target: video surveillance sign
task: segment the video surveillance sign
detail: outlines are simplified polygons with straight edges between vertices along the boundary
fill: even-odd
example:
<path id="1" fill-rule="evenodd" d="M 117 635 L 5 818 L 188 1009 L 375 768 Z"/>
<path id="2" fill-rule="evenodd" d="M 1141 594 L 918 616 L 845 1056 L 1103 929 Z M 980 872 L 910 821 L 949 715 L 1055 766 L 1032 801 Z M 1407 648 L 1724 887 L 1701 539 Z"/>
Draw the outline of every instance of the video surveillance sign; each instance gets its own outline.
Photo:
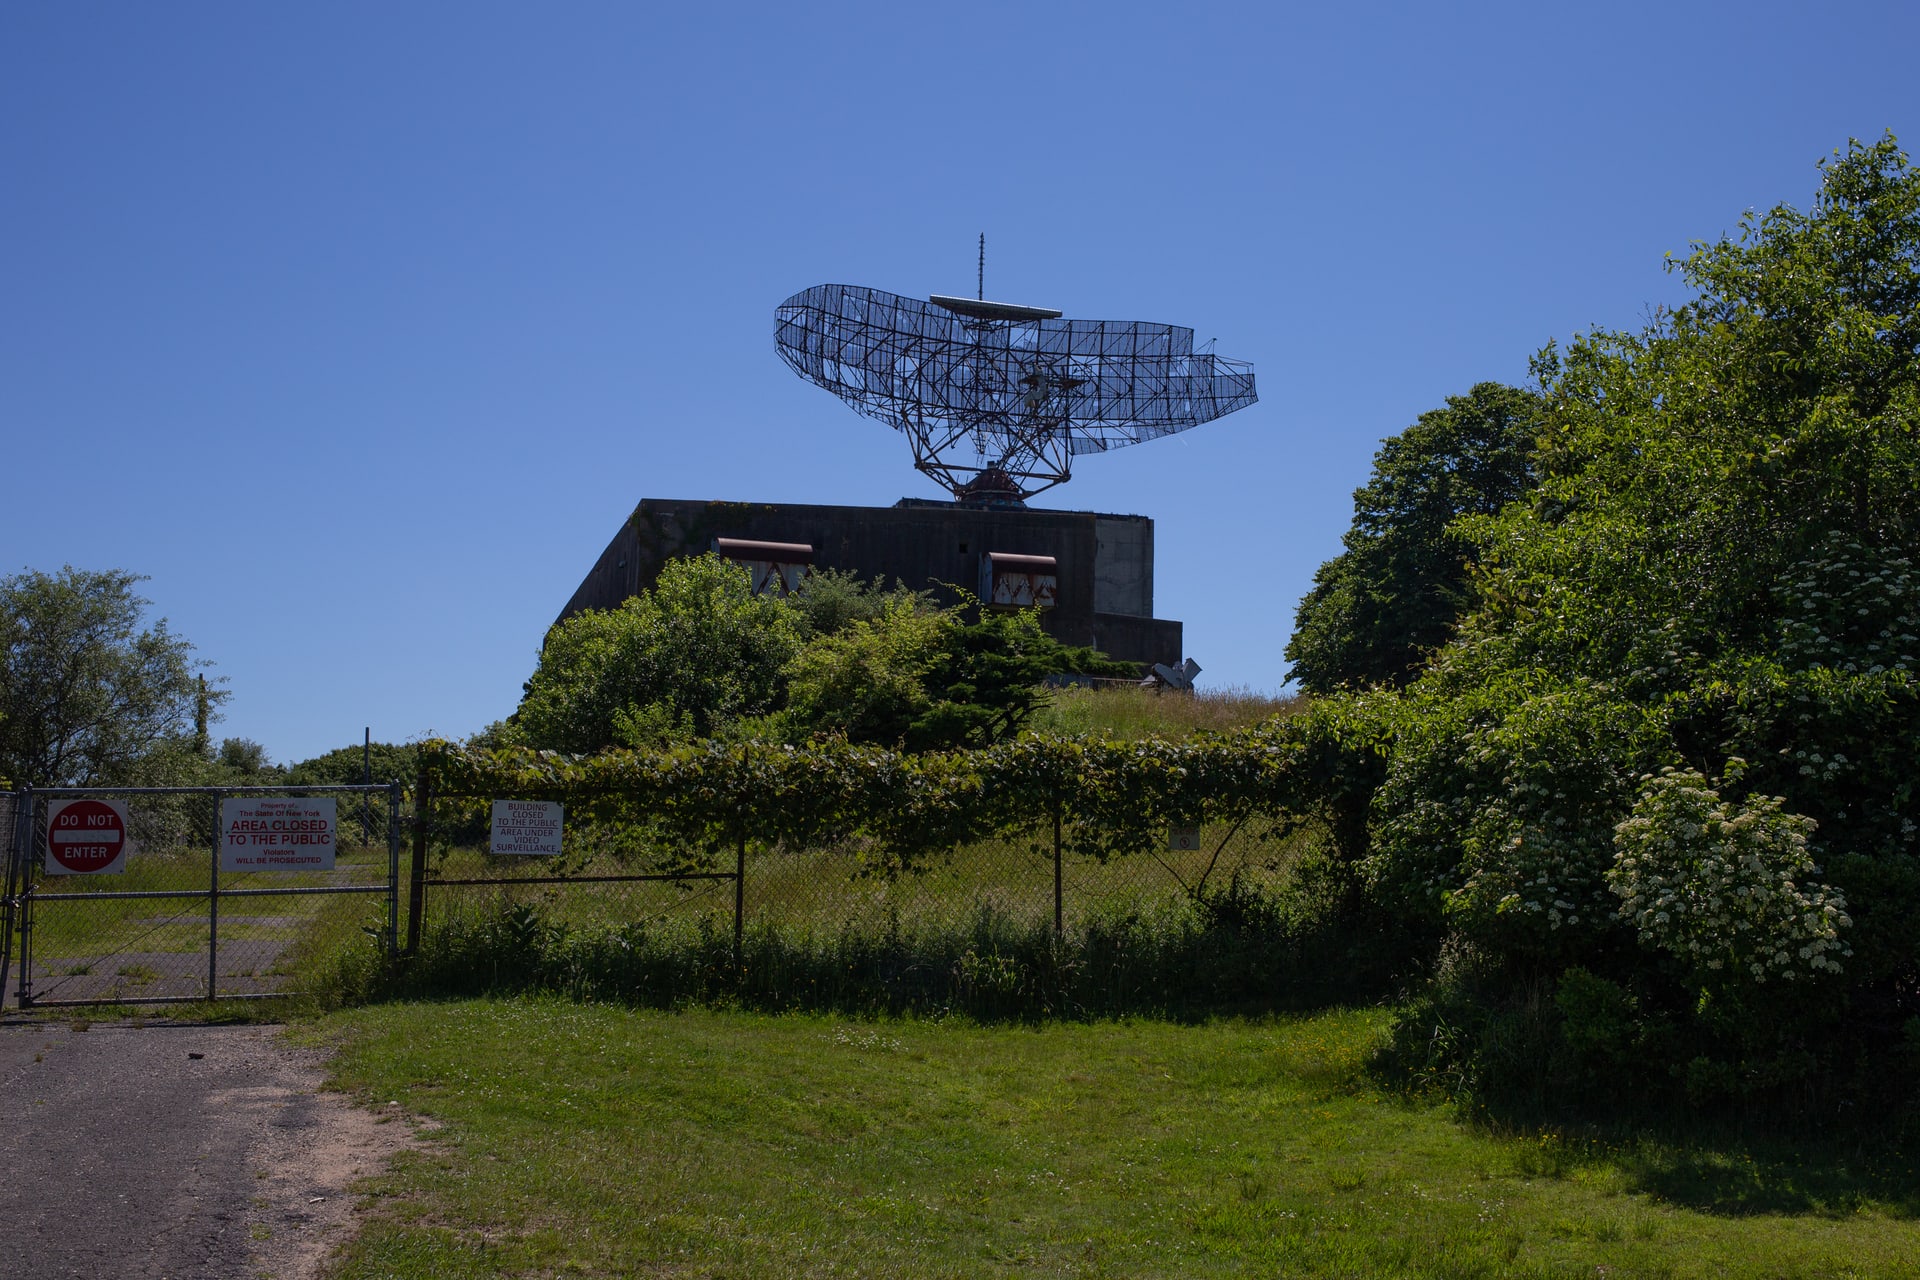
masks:
<path id="1" fill-rule="evenodd" d="M 495 800 L 492 805 L 490 853 L 496 856 L 517 855 L 558 856 L 561 852 L 563 817 L 563 805 L 554 802 Z"/>

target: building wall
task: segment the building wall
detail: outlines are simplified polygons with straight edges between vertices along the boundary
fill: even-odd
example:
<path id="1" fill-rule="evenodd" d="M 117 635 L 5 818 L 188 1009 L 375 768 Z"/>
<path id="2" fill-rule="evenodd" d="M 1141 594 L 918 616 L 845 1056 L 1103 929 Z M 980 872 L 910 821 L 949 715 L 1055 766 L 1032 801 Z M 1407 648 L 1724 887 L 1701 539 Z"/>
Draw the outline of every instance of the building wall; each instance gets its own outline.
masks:
<path id="1" fill-rule="evenodd" d="M 745 503 L 647 498 L 638 505 L 570 599 L 560 617 L 587 609 L 613 608 L 652 582 L 667 559 L 709 551 L 717 537 L 812 544 L 815 566 L 898 580 L 950 604 L 958 600 L 952 586 L 977 591 L 982 557 L 991 551 L 1053 556 L 1058 561 L 1058 603 L 1042 616 L 1048 631 L 1067 644 L 1096 646 L 1119 660 L 1177 664 L 1183 655 L 1180 622 L 1152 618 L 1153 521 L 1145 517 L 1077 512 L 971 507 L 911 498 L 888 508 Z"/>
<path id="2" fill-rule="evenodd" d="M 1128 516 L 1095 515 L 1094 608 L 1101 613 L 1150 617 L 1153 610 L 1153 525 L 1150 519 Z"/>

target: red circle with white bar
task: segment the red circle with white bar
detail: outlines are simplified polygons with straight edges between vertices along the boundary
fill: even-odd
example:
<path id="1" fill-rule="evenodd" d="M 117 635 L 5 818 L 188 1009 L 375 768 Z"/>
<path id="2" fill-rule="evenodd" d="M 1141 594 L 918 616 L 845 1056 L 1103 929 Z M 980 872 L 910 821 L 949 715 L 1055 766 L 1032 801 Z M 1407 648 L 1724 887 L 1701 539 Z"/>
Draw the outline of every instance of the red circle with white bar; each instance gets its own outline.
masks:
<path id="1" fill-rule="evenodd" d="M 82 874 L 98 871 L 111 865 L 120 855 L 126 839 L 125 827 L 120 814 L 112 807 L 100 801 L 83 799 L 69 802 L 51 813 L 48 832 L 50 857 L 68 871 Z"/>

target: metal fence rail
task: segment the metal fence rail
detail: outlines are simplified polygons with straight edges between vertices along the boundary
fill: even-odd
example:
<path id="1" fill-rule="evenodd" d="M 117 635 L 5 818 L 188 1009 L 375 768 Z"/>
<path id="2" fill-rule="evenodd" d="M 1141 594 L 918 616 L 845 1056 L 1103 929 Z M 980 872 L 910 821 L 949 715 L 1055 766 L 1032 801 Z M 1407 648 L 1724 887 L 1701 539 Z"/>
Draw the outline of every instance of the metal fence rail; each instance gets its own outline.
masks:
<path id="1" fill-rule="evenodd" d="M 566 814 L 562 857 L 490 856 L 484 808 L 487 797 L 433 794 L 419 809 L 406 951 L 412 953 L 433 930 L 460 927 L 512 912 L 535 912 L 546 925 L 576 932 L 703 922 L 711 931 L 730 931 L 737 945 L 748 929 L 773 929 L 820 938 L 855 932 L 963 929 L 984 917 L 1023 927 L 1066 932 L 1096 918 L 1168 916 L 1188 911 L 1230 889 L 1257 896 L 1286 884 L 1297 849 L 1298 825 L 1260 820 L 1195 828 L 1181 845 L 1107 861 L 1072 853 L 1068 834 L 1043 821 L 1023 833 L 971 842 L 902 869 L 879 848 L 854 839 L 821 849 L 685 849 L 642 827 L 609 828 Z"/>
<path id="2" fill-rule="evenodd" d="M 15 1000 L 19 1009 L 74 1005 L 138 1005 L 283 996 L 305 990 L 319 968 L 348 947 L 372 947 L 391 957 L 397 937 L 403 795 L 398 784 L 292 787 L 148 787 L 27 789 L 7 797 L 11 815 L 6 897 L 7 939 L 18 943 Z M 320 797 L 359 803 L 339 804 L 329 867 L 222 871 L 221 805 L 228 800 L 307 799 Z M 57 874 L 54 852 L 65 833 L 48 830 L 53 811 L 72 800 L 109 802 L 125 815 L 110 836 L 125 858 L 105 871 Z"/>
<path id="3" fill-rule="evenodd" d="M 498 912 L 509 907 L 538 905 L 553 921 L 573 928 L 616 925 L 659 915 L 716 909 L 722 902 L 715 895 L 731 885 L 730 904 L 736 944 L 744 927 L 745 851 L 738 849 L 730 867 L 653 844 L 642 832 L 567 818 L 563 832 L 563 856 L 491 855 L 485 807 L 491 797 L 434 794 L 423 778 L 419 785 L 409 892 L 405 955 L 417 952 L 424 931 L 430 927 L 429 904 L 440 912 L 442 921 L 477 912 Z"/>
<path id="4" fill-rule="evenodd" d="M 7 841 L 5 919 L 0 921 L 0 1001 L 10 994 L 21 1009 L 78 1005 L 139 1005 L 284 996 L 309 989 L 329 965 L 354 952 L 386 962 L 405 959 L 437 934 L 478 927 L 512 939 L 514 928 L 590 936 L 635 930 L 731 940 L 737 957 L 748 930 L 773 930 L 792 940 L 958 935 L 987 928 L 1064 933 L 1105 920 L 1154 920 L 1219 908 L 1222 892 L 1264 895 L 1288 882 L 1298 827 L 1263 821 L 1200 828 L 1151 852 L 1105 860 L 1078 855 L 1052 822 L 953 848 L 903 868 L 884 850 L 854 837 L 824 848 L 685 849 L 642 823 L 611 825 L 566 815 L 560 856 L 491 855 L 487 802 L 508 797 L 406 794 L 397 783 L 378 786 L 47 789 L 0 793 L 0 829 Z M 335 865 L 323 871 L 221 871 L 220 804 L 232 798 L 337 796 Z M 66 799 L 115 800 L 126 808 L 131 852 L 122 869 L 104 874 L 48 874 L 48 806 Z M 403 831 L 413 836 L 409 875 L 402 881 Z"/>

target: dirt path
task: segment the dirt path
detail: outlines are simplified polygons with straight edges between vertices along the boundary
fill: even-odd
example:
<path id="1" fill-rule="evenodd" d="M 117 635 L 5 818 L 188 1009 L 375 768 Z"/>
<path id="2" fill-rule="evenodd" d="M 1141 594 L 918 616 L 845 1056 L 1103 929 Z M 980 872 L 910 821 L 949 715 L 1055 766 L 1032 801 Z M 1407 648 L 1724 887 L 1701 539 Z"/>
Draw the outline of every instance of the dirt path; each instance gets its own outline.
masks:
<path id="1" fill-rule="evenodd" d="M 270 1027 L 212 1027 L 160 1022 L 143 1026 L 9 1020 L 0 1027 L 0 1219 L 6 1225 L 0 1269 L 12 1280 L 88 1277 L 219 1280 L 261 1277 L 298 1280 L 316 1275 L 329 1249 L 350 1231 L 350 1184 L 414 1140 L 406 1121 L 362 1112 L 339 1094 L 321 1091 L 323 1055 L 288 1045 Z"/>

